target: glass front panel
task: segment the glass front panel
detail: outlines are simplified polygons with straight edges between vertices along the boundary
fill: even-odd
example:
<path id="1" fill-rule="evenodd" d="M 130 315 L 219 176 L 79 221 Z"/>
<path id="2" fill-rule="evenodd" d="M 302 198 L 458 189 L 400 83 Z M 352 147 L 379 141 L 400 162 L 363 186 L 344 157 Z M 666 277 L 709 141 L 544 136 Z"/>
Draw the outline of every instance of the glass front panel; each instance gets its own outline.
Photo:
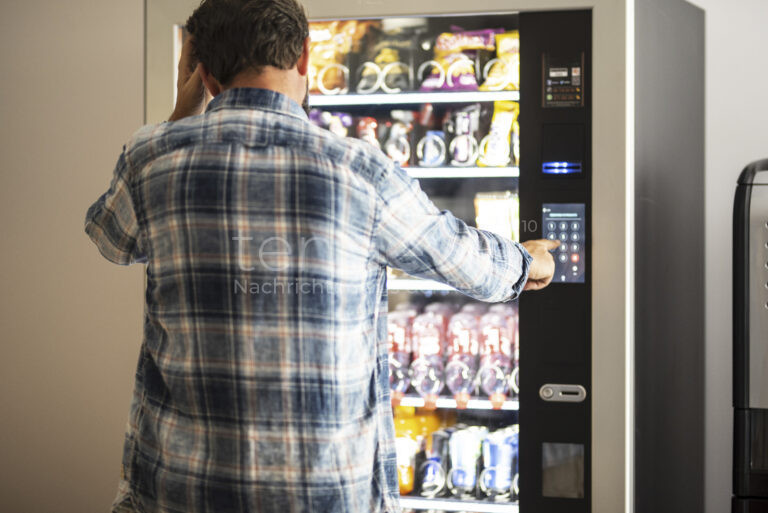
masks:
<path id="1" fill-rule="evenodd" d="M 311 23 L 310 120 L 342 136 L 360 138 L 381 149 L 415 178 L 438 208 L 449 210 L 470 225 L 519 240 L 519 53 L 518 16 L 514 14 L 394 18 L 371 20 L 320 21 Z M 395 269 L 388 270 L 390 367 L 390 383 L 394 404 L 400 490 L 404 510 L 517 511 L 519 426 L 518 421 L 519 361 L 518 304 L 487 304 L 475 301 L 440 283 L 415 279 Z"/>

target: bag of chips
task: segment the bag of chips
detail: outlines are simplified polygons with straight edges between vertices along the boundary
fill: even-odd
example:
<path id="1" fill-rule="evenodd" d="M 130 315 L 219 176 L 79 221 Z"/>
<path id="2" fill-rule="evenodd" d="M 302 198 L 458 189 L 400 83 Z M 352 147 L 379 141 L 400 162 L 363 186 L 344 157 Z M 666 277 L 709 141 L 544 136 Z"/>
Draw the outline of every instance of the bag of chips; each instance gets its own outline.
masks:
<path id="1" fill-rule="evenodd" d="M 496 58 L 489 61 L 485 64 L 482 75 L 485 82 L 478 88 L 483 91 L 519 90 L 520 84 L 520 45 L 519 32 L 515 30 L 496 35 Z"/>
<path id="2" fill-rule="evenodd" d="M 469 31 L 446 32 L 439 35 L 435 41 L 434 52 L 434 63 L 429 75 L 422 81 L 421 91 L 443 90 L 450 91 L 474 91 L 478 89 L 478 84 L 475 71 L 476 57 L 478 51 L 495 51 L 495 35 L 502 32 L 502 29 L 481 29 L 483 30 Z"/>
<path id="3" fill-rule="evenodd" d="M 479 156 L 477 164 L 482 167 L 501 167 L 509 165 L 513 158 L 516 163 L 519 152 L 519 124 L 517 119 L 519 114 L 519 103 L 510 101 L 495 101 L 494 110 L 489 132 L 481 141 L 479 145 Z"/>
<path id="4" fill-rule="evenodd" d="M 350 52 L 354 51 L 363 37 L 376 22 L 366 21 L 346 20 L 344 21 L 314 22 L 309 23 L 310 35 L 310 66 L 309 70 L 310 86 L 310 91 L 314 93 L 333 94 L 342 94 L 348 91 L 349 73 L 347 59 Z"/>

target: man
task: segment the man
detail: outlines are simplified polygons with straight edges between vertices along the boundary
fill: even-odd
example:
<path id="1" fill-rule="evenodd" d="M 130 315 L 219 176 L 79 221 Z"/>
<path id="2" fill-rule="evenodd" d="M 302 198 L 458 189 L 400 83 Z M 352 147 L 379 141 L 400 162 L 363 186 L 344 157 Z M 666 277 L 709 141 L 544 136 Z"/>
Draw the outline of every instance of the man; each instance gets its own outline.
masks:
<path id="1" fill-rule="evenodd" d="M 438 211 L 404 171 L 366 142 L 339 138 L 310 124 L 301 105 L 307 95 L 308 25 L 303 8 L 294 0 L 205 0 L 186 22 L 191 38 L 184 46 L 179 66 L 178 101 L 169 122 L 138 130 L 119 158 L 109 190 L 88 210 L 85 230 L 106 258 L 118 264 L 147 263 L 147 282 L 144 333 L 124 448 L 121 481 L 112 511 L 182 513 L 299 512 L 342 513 L 399 512 L 386 345 L 385 265 L 446 283 L 481 301 L 506 301 L 524 290 L 545 287 L 552 278 L 554 241 L 534 241 L 521 244 L 469 227 L 450 213 Z M 206 108 L 206 90 L 213 98 Z"/>

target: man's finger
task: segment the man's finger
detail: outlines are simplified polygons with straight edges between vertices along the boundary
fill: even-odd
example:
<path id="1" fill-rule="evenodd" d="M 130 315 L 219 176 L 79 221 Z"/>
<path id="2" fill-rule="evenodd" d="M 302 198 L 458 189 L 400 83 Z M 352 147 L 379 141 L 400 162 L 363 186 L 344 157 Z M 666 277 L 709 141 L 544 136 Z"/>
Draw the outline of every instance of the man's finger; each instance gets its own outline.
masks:
<path id="1" fill-rule="evenodd" d="M 561 242 L 557 239 L 553 240 L 545 239 L 543 239 L 548 250 L 552 250 L 556 249 L 560 246 Z"/>
<path id="2" fill-rule="evenodd" d="M 544 287 L 544 284 L 539 280 L 531 280 L 529 279 L 524 286 L 524 290 L 538 290 Z"/>

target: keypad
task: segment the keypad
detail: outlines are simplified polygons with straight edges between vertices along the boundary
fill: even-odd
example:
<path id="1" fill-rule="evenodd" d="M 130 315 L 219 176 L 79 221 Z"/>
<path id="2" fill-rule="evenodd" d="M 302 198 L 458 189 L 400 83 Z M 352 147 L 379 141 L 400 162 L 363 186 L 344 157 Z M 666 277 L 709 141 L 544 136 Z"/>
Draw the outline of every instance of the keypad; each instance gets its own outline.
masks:
<path id="1" fill-rule="evenodd" d="M 571 283 L 584 283 L 585 257 L 583 241 L 585 237 L 585 205 L 576 203 L 550 203 L 543 205 L 542 218 L 543 236 L 550 240 L 560 240 L 560 246 L 552 251 L 555 261 L 555 273 L 552 282 Z"/>

